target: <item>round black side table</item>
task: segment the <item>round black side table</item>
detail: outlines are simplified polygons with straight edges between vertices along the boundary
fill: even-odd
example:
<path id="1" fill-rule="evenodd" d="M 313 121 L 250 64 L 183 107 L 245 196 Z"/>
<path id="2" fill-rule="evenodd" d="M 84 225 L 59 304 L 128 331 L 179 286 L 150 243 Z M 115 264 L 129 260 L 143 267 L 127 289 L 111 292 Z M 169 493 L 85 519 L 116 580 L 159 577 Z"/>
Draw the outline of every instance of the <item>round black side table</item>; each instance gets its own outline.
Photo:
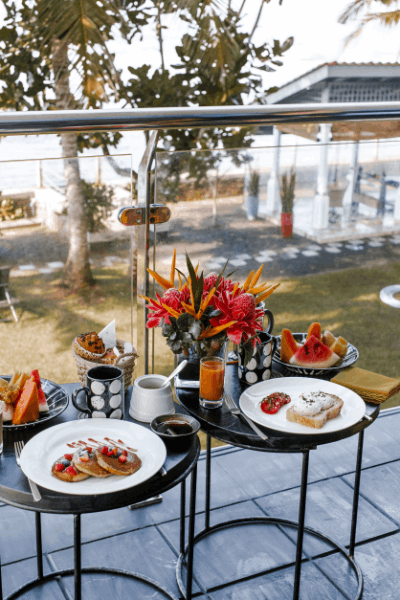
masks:
<path id="1" fill-rule="evenodd" d="M 74 600 L 81 600 L 81 591 L 82 573 L 107 573 L 140 581 L 170 600 L 177 600 L 174 596 L 160 584 L 144 576 L 126 571 L 97 566 L 81 568 L 81 515 L 125 507 L 143 502 L 176 486 L 181 483 L 180 528 L 180 553 L 187 556 L 186 565 L 188 575 L 186 593 L 188 599 L 192 597 L 192 580 L 197 464 L 200 453 L 200 443 L 197 436 L 189 447 L 180 452 L 168 452 L 163 468 L 150 479 L 132 488 L 114 493 L 86 496 L 62 494 L 39 487 L 42 498 L 36 503 L 29 489 L 28 480 L 16 464 L 13 444 L 14 438 L 8 433 L 5 440 L 4 451 L 0 459 L 0 501 L 18 508 L 35 511 L 37 562 L 37 578 L 23 585 L 8 596 L 5 600 L 13 600 L 33 588 L 60 577 L 74 575 Z M 74 568 L 56 571 L 44 576 L 42 550 L 41 513 L 66 514 L 74 515 Z M 185 549 L 185 525 L 186 479 L 191 473 L 188 534 L 188 542 Z M 76 411 L 71 404 L 64 413 L 50 423 L 54 425 L 78 418 Z M 26 431 L 26 435 L 17 437 L 26 441 L 41 429 Z M 3 599 L 1 584 L 1 561 L 0 564 L 0 600 Z M 76 386 L 71 384 L 63 386 L 69 392 Z M 129 416 L 127 420 L 133 421 Z"/>
<path id="2" fill-rule="evenodd" d="M 316 436 L 288 434 L 264 427 L 260 427 L 268 437 L 267 441 L 261 440 L 252 430 L 242 418 L 232 415 L 224 404 L 221 409 L 205 410 L 199 406 L 197 389 L 177 388 L 176 393 L 179 401 L 186 410 L 200 422 L 201 428 L 207 435 L 205 497 L 205 528 L 194 538 L 194 545 L 215 531 L 248 524 L 273 524 L 297 529 L 297 534 L 293 594 L 293 600 L 299 600 L 303 540 L 305 532 L 328 543 L 342 554 L 356 575 L 358 584 L 356 594 L 353 600 L 358 600 L 362 597 L 363 583 L 362 571 L 354 558 L 354 553 L 364 435 L 364 430 L 379 416 L 380 406 L 366 403 L 366 414 L 358 423 L 346 429 Z M 211 457 L 211 441 L 212 437 L 231 445 L 261 452 L 302 453 L 302 465 L 298 522 L 268 517 L 259 517 L 229 521 L 210 527 Z M 349 551 L 321 532 L 305 526 L 305 514 L 309 460 L 309 453 L 320 445 L 343 439 L 358 434 L 358 442 L 350 537 Z M 227 365 L 225 384 L 226 391 L 231 394 L 237 405 L 241 393 L 248 387 L 238 381 L 236 365 Z M 185 598 L 185 593 L 182 575 L 182 569 L 186 554 L 181 553 L 177 567 L 177 581 L 181 593 Z M 283 377 L 279 372 L 273 372 L 273 377 Z"/>

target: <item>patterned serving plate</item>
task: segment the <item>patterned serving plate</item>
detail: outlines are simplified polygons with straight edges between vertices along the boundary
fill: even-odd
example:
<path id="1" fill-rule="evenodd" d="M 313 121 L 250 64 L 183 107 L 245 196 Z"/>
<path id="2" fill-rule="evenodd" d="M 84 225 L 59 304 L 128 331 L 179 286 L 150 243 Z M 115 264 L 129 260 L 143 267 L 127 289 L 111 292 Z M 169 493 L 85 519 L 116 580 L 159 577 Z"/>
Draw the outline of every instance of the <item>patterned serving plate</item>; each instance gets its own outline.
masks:
<path id="1" fill-rule="evenodd" d="M 37 427 L 55 418 L 67 409 L 69 401 L 68 395 L 61 386 L 49 380 L 41 378 L 41 384 L 47 400 L 49 408 L 48 412 L 40 413 L 37 421 L 19 425 L 14 425 L 9 422 L 3 422 L 3 429 L 9 431 L 20 431 Z M 1 376 L 2 379 L 9 381 L 12 376 Z"/>
<path id="2" fill-rule="evenodd" d="M 340 372 L 342 370 L 356 363 L 359 357 L 359 352 L 352 344 L 348 343 L 347 353 L 344 359 L 337 365 L 326 368 L 311 368 L 295 366 L 282 361 L 280 358 L 281 336 L 275 336 L 277 342 L 275 351 L 272 358 L 272 362 L 285 377 L 309 377 L 323 379 L 330 379 Z M 294 333 L 293 336 L 296 342 L 304 343 L 307 337 L 307 333 Z"/>

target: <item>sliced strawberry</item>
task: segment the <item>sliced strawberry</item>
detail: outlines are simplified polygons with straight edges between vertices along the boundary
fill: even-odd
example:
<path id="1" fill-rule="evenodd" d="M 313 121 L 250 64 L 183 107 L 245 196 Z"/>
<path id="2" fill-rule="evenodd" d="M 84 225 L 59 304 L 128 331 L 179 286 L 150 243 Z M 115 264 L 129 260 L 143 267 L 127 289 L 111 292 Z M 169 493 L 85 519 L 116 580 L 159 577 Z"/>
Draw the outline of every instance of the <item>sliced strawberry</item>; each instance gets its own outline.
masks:
<path id="1" fill-rule="evenodd" d="M 107 456 L 110 457 L 114 456 L 114 454 L 112 450 L 111 450 L 107 452 Z"/>
<path id="2" fill-rule="evenodd" d="M 55 466 L 55 471 L 59 472 L 64 470 L 65 468 L 65 466 L 61 463 L 57 463 Z"/>
<path id="3" fill-rule="evenodd" d="M 126 457 L 128 456 L 128 454 L 127 450 L 122 450 L 122 455 Z"/>
<path id="4" fill-rule="evenodd" d="M 122 463 L 123 463 L 127 462 L 128 458 L 127 460 L 127 456 L 123 455 L 122 455 L 118 457 L 118 460 Z"/>
<path id="5" fill-rule="evenodd" d="M 72 461 L 73 456 L 70 454 L 64 454 L 64 458 L 70 461 Z"/>
<path id="6" fill-rule="evenodd" d="M 72 465 L 65 469 L 65 472 L 72 476 L 74 476 L 78 473 Z"/>
<path id="7" fill-rule="evenodd" d="M 102 450 L 101 451 L 103 455 L 107 455 L 108 453 L 108 448 L 107 446 L 103 446 Z"/>

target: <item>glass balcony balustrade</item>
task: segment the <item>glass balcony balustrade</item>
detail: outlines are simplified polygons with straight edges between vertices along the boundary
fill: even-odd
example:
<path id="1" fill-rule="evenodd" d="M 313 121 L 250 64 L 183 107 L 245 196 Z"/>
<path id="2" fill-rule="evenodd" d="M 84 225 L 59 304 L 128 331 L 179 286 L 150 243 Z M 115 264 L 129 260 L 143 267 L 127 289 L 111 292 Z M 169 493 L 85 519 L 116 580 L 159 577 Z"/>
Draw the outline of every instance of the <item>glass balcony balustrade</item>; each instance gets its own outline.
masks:
<path id="1" fill-rule="evenodd" d="M 219 272 L 228 260 L 227 273 L 234 271 L 233 279 L 243 282 L 249 272 L 264 263 L 263 280 L 286 279 L 316 271 L 328 260 L 333 268 L 352 265 L 350 260 L 340 263 L 341 252 L 354 255 L 353 265 L 375 239 L 377 248 L 389 240 L 394 258 L 400 241 L 400 138 L 365 139 L 371 128 L 365 104 L 334 110 L 320 104 L 317 111 L 302 105 L 301 110 L 278 107 L 262 107 L 256 118 L 251 110 L 229 109 L 179 118 L 171 109 L 124 114 L 97 110 L 103 120 L 98 123 L 91 112 L 61 113 L 58 121 L 54 114 L 20 122 L 0 118 L 1 133 L 61 133 L 70 122 L 71 130 L 115 129 L 141 129 L 194 126 L 219 124 L 226 118 L 227 125 L 255 125 L 253 147 L 247 148 L 170 152 L 157 150 L 156 135 L 152 136 L 141 164 L 131 152 L 111 156 L 81 156 L 77 159 L 87 210 L 86 228 L 91 270 L 96 284 L 75 295 L 62 286 L 70 245 L 67 191 L 63 158 L 8 160 L 0 148 L 1 197 L 0 256 L 1 268 L 9 268 L 9 291 L 20 304 L 15 304 L 18 324 L 3 301 L 0 317 L 10 321 L 0 324 L 3 339 L 7 339 L 7 350 L 0 359 L 0 371 L 7 374 L 19 369 L 40 368 L 42 376 L 62 383 L 78 380 L 71 344 L 77 334 L 101 329 L 115 318 L 118 338 L 132 343 L 139 353 L 137 375 L 146 372 L 170 373 L 175 361 L 159 327 L 148 330 L 146 303 L 138 294 L 154 297 L 163 290 L 146 271 L 147 267 L 169 279 L 173 249 L 177 251 L 177 269 L 186 273 L 186 252 L 205 274 Z M 328 118 L 350 122 L 350 115 L 357 119 L 358 141 L 314 141 L 293 133 L 257 136 L 257 126 L 264 122 L 281 124 L 292 119 L 302 119 L 303 128 L 316 128 Z M 269 307 L 277 316 L 276 334 L 286 320 L 310 322 L 320 313 L 323 322 L 344 332 L 351 321 L 351 312 L 326 310 L 312 299 L 309 312 L 300 319 L 282 308 L 283 295 L 271 296 Z M 145 224 L 126 228 L 117 218 L 121 207 L 143 205 Z M 171 215 L 168 221 L 157 226 L 150 222 L 150 205 L 167 205 Z M 377 120 L 399 117 L 397 103 L 373 105 Z M 281 237 L 281 212 L 293 212 L 293 240 Z M 382 336 L 391 332 L 392 320 L 383 318 L 379 325 Z M 283 176 L 287 182 L 294 173 L 293 195 L 283 193 Z M 366 367 L 374 369 L 371 359 Z M 307 263 L 316 267 L 307 271 Z"/>

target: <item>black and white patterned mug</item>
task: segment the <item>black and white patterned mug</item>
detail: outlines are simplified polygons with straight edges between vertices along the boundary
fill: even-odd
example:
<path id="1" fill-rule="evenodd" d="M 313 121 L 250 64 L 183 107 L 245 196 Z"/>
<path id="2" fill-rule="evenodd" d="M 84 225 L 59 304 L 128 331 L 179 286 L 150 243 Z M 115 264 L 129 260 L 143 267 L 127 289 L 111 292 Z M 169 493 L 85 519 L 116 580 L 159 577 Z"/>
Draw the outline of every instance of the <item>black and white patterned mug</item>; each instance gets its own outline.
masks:
<path id="1" fill-rule="evenodd" d="M 92 418 L 103 418 L 124 419 L 124 398 L 123 371 L 118 367 L 107 365 L 101 365 L 89 369 L 86 374 L 86 386 L 72 392 L 72 402 L 76 409 L 85 413 Z M 84 392 L 86 401 L 86 406 L 77 403 L 77 399 L 82 392 Z"/>
<path id="2" fill-rule="evenodd" d="M 272 356 L 276 347 L 276 339 L 269 333 L 263 332 L 258 335 L 260 341 L 254 349 L 252 357 L 245 367 L 244 364 L 244 352 L 239 349 L 238 360 L 238 375 L 240 380 L 245 383 L 251 385 L 263 381 L 270 380 L 272 369 L 271 365 L 272 361 Z"/>

